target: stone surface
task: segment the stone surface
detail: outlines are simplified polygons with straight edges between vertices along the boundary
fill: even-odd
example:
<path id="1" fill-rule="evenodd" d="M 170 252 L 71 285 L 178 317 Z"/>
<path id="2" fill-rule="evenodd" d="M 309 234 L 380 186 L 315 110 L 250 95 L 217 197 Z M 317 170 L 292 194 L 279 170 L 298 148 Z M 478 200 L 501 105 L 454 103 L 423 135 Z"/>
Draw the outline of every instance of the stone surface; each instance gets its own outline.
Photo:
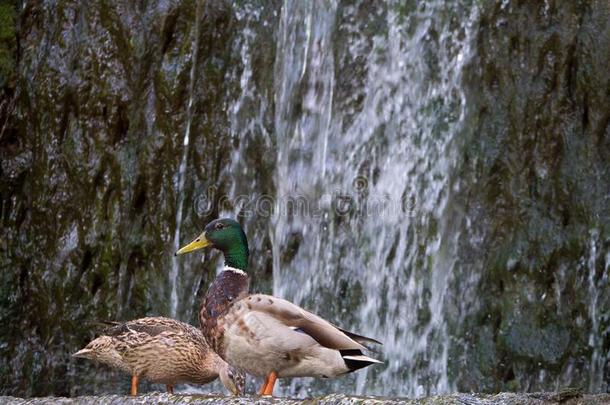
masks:
<path id="1" fill-rule="evenodd" d="M 234 398 L 230 397 L 195 395 L 191 396 L 187 395 L 149 394 L 136 397 L 110 395 L 106 396 L 87 396 L 71 398 L 38 398 L 24 399 L 12 397 L 0 397 L 3 404 L 10 405 L 73 405 L 106 404 L 110 405 L 119 404 L 132 405 L 145 404 L 175 405 L 218 404 L 250 404 L 255 403 L 261 405 L 283 404 L 290 405 L 306 404 L 329 405 L 339 404 L 362 405 L 371 405 L 375 404 L 388 405 L 400 404 L 409 405 L 547 405 L 554 404 L 575 405 L 601 405 L 610 403 L 610 394 L 569 396 L 553 393 L 534 393 L 528 394 L 506 393 L 493 394 L 495 395 L 477 394 L 457 394 L 442 396 L 434 396 L 415 399 L 355 396 L 348 396 L 340 394 L 335 394 L 308 399 L 304 399 L 247 397 Z"/>

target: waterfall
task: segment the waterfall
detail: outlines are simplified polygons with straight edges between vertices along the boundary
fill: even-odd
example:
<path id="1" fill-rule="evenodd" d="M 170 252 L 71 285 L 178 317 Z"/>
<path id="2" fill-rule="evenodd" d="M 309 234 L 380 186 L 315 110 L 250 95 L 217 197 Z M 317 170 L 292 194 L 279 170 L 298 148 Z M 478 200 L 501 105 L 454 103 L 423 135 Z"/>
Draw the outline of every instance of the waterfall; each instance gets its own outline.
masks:
<path id="1" fill-rule="evenodd" d="M 468 299 L 450 287 L 452 278 L 460 271 L 455 264 L 456 242 L 460 234 L 458 214 L 451 210 L 451 194 L 459 185 L 452 171 L 466 110 L 465 96 L 462 90 L 461 71 L 471 56 L 472 27 L 477 11 L 448 1 L 422 2 L 407 11 L 394 1 L 386 9 L 368 10 L 366 1 L 341 8 L 335 0 L 324 7 L 314 7 L 312 3 L 286 0 L 282 9 L 276 65 L 276 129 L 279 149 L 276 171 L 277 205 L 273 220 L 274 293 L 321 314 L 335 322 L 384 341 L 380 356 L 386 365 L 377 369 L 370 367 L 347 378 L 355 379 L 357 393 L 419 396 L 454 391 L 447 373 L 451 337 L 447 329 L 447 316 L 454 316 L 448 296 Z M 294 380 L 284 393 L 303 395 L 325 384 L 319 381 Z M 292 259 L 282 260 L 284 249 L 295 245 Z M 477 283 L 475 277 L 461 281 L 463 287 Z M 337 390 L 346 382 L 338 381 L 327 383 Z M 359 18 L 365 9 L 367 18 Z"/>
<path id="2" fill-rule="evenodd" d="M 183 216 L 184 196 L 184 189 L 190 140 L 190 134 L 193 114 L 194 89 L 196 78 L 201 19 L 202 17 L 202 2 L 197 2 L 195 28 L 192 41 L 192 63 L 189 76 L 189 97 L 187 107 L 185 128 L 183 140 L 183 149 L 182 156 L 176 177 L 176 203 L 177 207 L 176 211 L 175 228 L 173 243 L 173 252 L 177 251 L 180 246 L 180 233 Z M 171 291 L 170 300 L 170 316 L 176 318 L 178 310 L 178 289 L 180 288 L 179 277 L 179 267 L 180 260 L 176 257 L 172 255 L 172 259 L 170 278 Z"/>
<path id="3" fill-rule="evenodd" d="M 604 382 L 604 377 L 603 372 L 604 364 L 607 359 L 603 349 L 603 343 L 601 337 L 604 332 L 600 327 L 600 315 L 598 306 L 600 298 L 600 292 L 609 282 L 608 277 L 610 265 L 610 252 L 606 252 L 604 271 L 600 280 L 597 280 L 597 264 L 601 257 L 599 250 L 599 231 L 596 229 L 590 231 L 590 237 L 589 256 L 584 264 L 585 269 L 588 273 L 587 278 L 590 298 L 587 309 L 591 324 L 588 343 L 592 350 L 588 392 L 607 392 L 608 386 L 608 382 Z"/>
<path id="4" fill-rule="evenodd" d="M 270 109 L 268 100 L 253 78 L 253 53 L 260 42 L 268 39 L 262 39 L 261 27 L 267 27 L 273 24 L 269 21 L 271 12 L 260 5 L 246 3 L 234 5 L 234 13 L 239 29 L 233 47 L 233 52 L 239 56 L 239 64 L 229 71 L 225 79 L 227 82 L 238 83 L 238 91 L 233 100 L 229 103 L 227 111 L 231 138 L 239 140 L 239 146 L 232 150 L 230 163 L 223 171 L 222 176 L 229 184 L 228 196 L 230 200 L 236 202 L 231 213 L 226 215 L 238 215 L 244 208 L 243 203 L 249 203 L 257 198 L 264 186 L 254 172 L 243 161 L 252 146 L 252 142 L 258 138 L 262 138 L 262 143 L 266 148 L 271 146 L 271 137 L 265 121 Z M 251 216 L 252 212 L 244 214 Z"/>

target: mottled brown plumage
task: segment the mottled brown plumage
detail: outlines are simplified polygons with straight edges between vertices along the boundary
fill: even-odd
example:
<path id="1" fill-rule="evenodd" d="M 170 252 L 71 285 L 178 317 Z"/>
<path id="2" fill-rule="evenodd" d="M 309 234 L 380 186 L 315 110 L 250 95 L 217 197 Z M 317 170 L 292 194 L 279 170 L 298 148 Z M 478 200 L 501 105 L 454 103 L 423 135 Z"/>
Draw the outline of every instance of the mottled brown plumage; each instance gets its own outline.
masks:
<path id="1" fill-rule="evenodd" d="M 136 394 L 138 378 L 145 378 L 157 383 L 166 384 L 170 393 L 174 384 L 183 383 L 206 384 L 219 377 L 227 389 L 237 395 L 243 392 L 244 376 L 239 374 L 217 355 L 207 344 L 200 330 L 188 324 L 167 318 L 159 317 L 147 317 L 123 323 L 114 323 L 103 331 L 103 335 L 93 340 L 83 349 L 75 353 L 74 356 L 94 360 L 119 369 L 132 375 L 132 394 Z"/>
<path id="2" fill-rule="evenodd" d="M 209 344 L 215 352 L 224 358 L 224 351 L 223 338 L 225 326 L 224 317 L 232 306 L 234 302 L 238 301 L 247 296 L 249 291 L 249 277 L 245 272 L 232 269 L 221 272 L 211 284 L 202 302 L 199 315 L 201 328 Z"/>

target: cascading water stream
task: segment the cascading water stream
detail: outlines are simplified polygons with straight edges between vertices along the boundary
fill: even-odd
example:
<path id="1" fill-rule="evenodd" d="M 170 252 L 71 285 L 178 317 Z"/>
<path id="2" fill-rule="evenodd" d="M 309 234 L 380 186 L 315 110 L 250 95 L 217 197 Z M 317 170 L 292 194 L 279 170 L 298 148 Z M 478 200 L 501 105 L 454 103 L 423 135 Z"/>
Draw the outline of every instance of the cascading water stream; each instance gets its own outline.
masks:
<path id="1" fill-rule="evenodd" d="M 201 2 L 197 2 L 195 28 L 192 41 L 192 63 L 189 76 L 189 97 L 187 106 L 185 130 L 183 140 L 183 151 L 178 172 L 176 176 L 176 200 L 177 207 L 176 211 L 175 230 L 173 242 L 173 252 L 177 251 L 180 246 L 180 235 L 183 216 L 184 196 L 183 194 L 185 182 L 190 140 L 190 134 L 193 115 L 193 105 L 194 89 L 196 78 L 201 19 L 202 13 L 202 7 Z M 170 311 L 171 317 L 176 318 L 179 304 L 178 296 L 180 260 L 176 257 L 172 255 L 172 261 L 170 277 L 171 292 L 170 299 Z"/>
<path id="2" fill-rule="evenodd" d="M 232 151 L 231 162 L 223 172 L 222 177 L 227 179 L 230 184 L 228 192 L 229 199 L 236 202 L 231 215 L 238 215 L 244 207 L 242 203 L 251 203 L 261 191 L 262 186 L 257 182 L 249 168 L 243 161 L 244 156 L 254 140 L 258 137 L 262 138 L 265 146 L 269 147 L 271 143 L 270 135 L 265 125 L 265 121 L 269 108 L 268 101 L 257 85 L 253 77 L 253 53 L 258 44 L 260 33 L 254 28 L 270 25 L 268 11 L 261 6 L 248 3 L 235 6 L 235 16 L 240 28 L 234 46 L 234 52 L 239 55 L 240 63 L 228 72 L 226 81 L 239 83 L 239 92 L 229 105 L 227 110 L 229 121 L 231 138 L 239 140 L 239 147 Z"/>
<path id="3" fill-rule="evenodd" d="M 592 350 L 591 359 L 589 387 L 589 392 L 604 391 L 608 390 L 608 382 L 604 382 L 603 367 L 606 360 L 602 347 L 602 343 L 600 338 L 604 332 L 601 327 L 599 309 L 600 290 L 603 291 L 605 286 L 609 284 L 608 275 L 608 270 L 610 266 L 610 252 L 606 252 L 605 263 L 605 267 L 601 279 L 597 281 L 597 269 L 598 261 L 602 259 L 602 255 L 599 251 L 600 240 L 599 239 L 599 231 L 596 229 L 590 232 L 590 248 L 589 255 L 584 266 L 588 273 L 587 275 L 590 298 L 588 305 L 588 313 L 591 323 L 591 329 L 588 342 Z"/>
<path id="4" fill-rule="evenodd" d="M 340 22 L 335 1 L 322 10 L 299 2 L 286 1 L 282 10 L 276 68 L 276 128 L 279 148 L 276 176 L 278 203 L 301 200 L 307 209 L 288 212 L 279 206 L 273 218 L 274 294 L 290 299 L 342 324 L 350 324 L 359 331 L 383 340 L 382 356 L 387 365 L 377 370 L 373 367 L 356 373 L 357 392 L 418 396 L 453 391 L 447 372 L 451 337 L 447 329 L 448 302 L 460 293 L 451 289 L 451 281 L 457 271 L 454 255 L 461 230 L 452 225 L 459 222 L 451 208 L 451 191 L 460 184 L 451 176 L 466 108 L 460 73 L 471 56 L 472 25 L 477 8 L 464 8 L 447 1 L 427 2 L 408 12 L 391 2 L 385 10 L 376 10 L 368 22 L 355 18 L 366 3 L 343 8 Z M 309 384 L 294 380 L 284 393 L 303 395 L 325 383 L 316 381 Z M 333 48 L 338 31 L 349 37 L 349 46 L 344 51 Z M 283 262 L 282 250 L 294 243 L 298 244 L 293 259 Z M 463 286 L 476 283 L 476 276 L 464 274 Z M 338 63 L 352 65 L 347 72 L 337 71 Z M 342 81 L 343 75 L 352 74 L 355 84 Z M 342 382 L 329 382 L 336 391 Z M 367 30 L 367 23 L 378 28 Z M 361 76 L 353 74 L 359 67 Z"/>

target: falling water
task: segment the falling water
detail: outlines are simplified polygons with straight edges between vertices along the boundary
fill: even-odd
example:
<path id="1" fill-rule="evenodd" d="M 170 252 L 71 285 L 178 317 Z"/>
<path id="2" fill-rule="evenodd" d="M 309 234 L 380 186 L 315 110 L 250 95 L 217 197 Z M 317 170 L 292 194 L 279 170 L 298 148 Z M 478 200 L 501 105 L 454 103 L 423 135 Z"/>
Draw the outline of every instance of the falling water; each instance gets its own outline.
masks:
<path id="1" fill-rule="evenodd" d="M 193 105 L 194 89 L 196 78 L 198 54 L 200 26 L 202 11 L 202 7 L 201 2 L 197 2 L 195 28 L 192 41 L 192 63 L 189 76 L 189 97 L 187 106 L 185 130 L 183 140 L 183 151 L 176 179 L 176 196 L 177 204 L 174 239 L 173 242 L 173 252 L 177 251 L 180 246 L 180 237 L 181 225 L 183 217 L 184 195 L 184 188 L 190 139 L 190 134 L 193 115 Z M 170 305 L 170 313 L 172 317 L 176 317 L 178 309 L 178 292 L 179 284 L 178 280 L 179 270 L 179 261 L 177 257 L 172 256 L 172 261 L 170 279 L 171 290 Z"/>
<path id="2" fill-rule="evenodd" d="M 264 30 L 270 28 L 275 10 L 265 10 L 262 5 L 245 2 L 241 4 L 236 4 L 234 9 L 235 17 L 239 26 L 238 34 L 233 47 L 234 52 L 239 55 L 239 63 L 227 73 L 226 81 L 238 84 L 239 90 L 227 109 L 231 138 L 239 140 L 239 146 L 232 151 L 231 162 L 222 173 L 222 177 L 230 183 L 228 194 L 231 200 L 236 202 L 232 214 L 237 215 L 244 209 L 242 197 L 247 196 L 251 200 L 255 200 L 264 187 L 256 178 L 256 174 L 244 161 L 248 150 L 252 148 L 252 143 L 258 138 L 262 139 L 262 143 L 266 148 L 271 146 L 271 136 L 265 122 L 270 110 L 268 101 L 253 77 L 253 54 L 261 42 L 266 39 L 259 38 L 264 35 Z M 245 214 L 251 216 L 252 212 Z"/>
<path id="3" fill-rule="evenodd" d="M 448 1 L 423 2 L 410 11 L 393 2 L 387 9 L 368 9 L 366 2 L 343 8 L 340 22 L 335 1 L 320 9 L 307 2 L 285 1 L 280 22 L 280 48 L 276 61 L 276 127 L 279 147 L 276 180 L 279 207 L 273 219 L 274 293 L 310 308 L 335 321 L 385 341 L 381 356 L 387 365 L 377 371 L 372 367 L 357 374 L 357 392 L 418 396 L 454 390 L 447 374 L 449 343 L 446 318 L 450 309 L 446 298 L 450 280 L 459 269 L 455 268 L 455 249 L 460 230 L 452 225 L 460 221 L 450 209 L 452 188 L 459 188 L 459 181 L 452 182 L 456 143 L 466 111 L 465 97 L 461 89 L 461 71 L 471 56 L 470 45 L 476 8 L 464 8 Z M 294 381 L 288 391 L 301 395 L 323 383 Z M 335 35 L 347 35 L 349 46 L 336 50 Z M 282 261 L 282 250 L 296 245 L 293 259 Z M 364 20 L 356 18 L 365 9 L 369 17 Z M 466 278 L 464 285 L 477 282 Z"/>
<path id="4" fill-rule="evenodd" d="M 606 332 L 601 329 L 599 309 L 600 291 L 604 291 L 609 283 L 607 270 L 610 265 L 610 252 L 606 253 L 605 264 L 606 267 L 598 281 L 597 265 L 601 258 L 601 253 L 599 250 L 599 231 L 596 229 L 590 231 L 590 248 L 589 255 L 584 266 L 588 274 L 588 286 L 590 297 L 588 305 L 588 310 L 591 326 L 588 342 L 592 350 L 589 383 L 589 392 L 595 392 L 599 391 L 604 392 L 608 390 L 607 382 L 604 382 L 603 367 L 607 359 L 602 346 L 601 337 Z"/>

